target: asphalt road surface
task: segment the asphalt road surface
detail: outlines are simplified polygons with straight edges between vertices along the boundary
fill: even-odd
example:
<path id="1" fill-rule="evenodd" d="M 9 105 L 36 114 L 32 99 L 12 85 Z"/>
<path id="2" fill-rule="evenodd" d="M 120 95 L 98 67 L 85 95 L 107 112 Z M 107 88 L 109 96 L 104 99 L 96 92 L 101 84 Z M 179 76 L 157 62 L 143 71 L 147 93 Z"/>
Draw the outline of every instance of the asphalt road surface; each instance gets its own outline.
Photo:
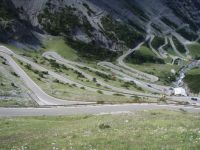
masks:
<path id="1" fill-rule="evenodd" d="M 151 110 L 166 110 L 185 111 L 193 113 L 200 113 L 200 108 L 196 108 L 191 106 L 184 106 L 168 105 L 148 104 L 123 104 L 119 105 L 106 105 L 90 106 L 86 106 L 66 107 L 62 107 L 42 108 L 0 108 L 0 117 L 4 117 L 21 116 L 60 116 L 65 115 L 63 116 L 70 115 L 87 115 L 91 114 L 95 115 L 106 114 L 113 114 L 126 113 L 130 113 L 138 111 Z"/>

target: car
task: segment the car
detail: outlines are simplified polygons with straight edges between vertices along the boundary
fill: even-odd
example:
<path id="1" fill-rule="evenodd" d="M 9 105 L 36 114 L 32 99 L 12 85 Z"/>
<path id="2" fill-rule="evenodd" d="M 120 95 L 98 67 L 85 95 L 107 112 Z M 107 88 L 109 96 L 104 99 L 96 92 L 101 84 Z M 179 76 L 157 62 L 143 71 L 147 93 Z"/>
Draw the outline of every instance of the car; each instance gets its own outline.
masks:
<path id="1" fill-rule="evenodd" d="M 149 87 L 153 87 L 151 85 L 147 85 Z"/>
<path id="2" fill-rule="evenodd" d="M 199 100 L 196 98 L 191 98 L 191 100 L 195 101 Z"/>

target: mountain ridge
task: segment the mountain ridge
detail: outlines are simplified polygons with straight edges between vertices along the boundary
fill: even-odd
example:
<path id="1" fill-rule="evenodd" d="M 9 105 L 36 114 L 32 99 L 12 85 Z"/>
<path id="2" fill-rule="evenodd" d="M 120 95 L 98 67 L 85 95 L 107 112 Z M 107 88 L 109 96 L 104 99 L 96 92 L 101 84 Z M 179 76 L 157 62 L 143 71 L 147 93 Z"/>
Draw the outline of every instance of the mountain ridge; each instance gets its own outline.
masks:
<path id="1" fill-rule="evenodd" d="M 147 34 L 151 34 L 162 37 L 178 31 L 184 38 L 188 37 L 182 35 L 193 35 L 194 38 L 188 40 L 193 40 L 199 36 L 195 33 L 199 30 L 199 11 L 198 13 L 199 2 L 195 2 L 195 6 L 192 0 L 191 3 L 184 0 L 183 2 L 175 1 L 172 5 L 172 2 L 168 0 L 153 0 L 150 4 L 148 0 L 137 1 L 139 0 L 108 0 L 110 1 L 102 0 L 98 1 L 92 0 L 79 0 L 75 1 L 71 0 L 32 0 L 28 1 L 22 0 L 10 0 L 6 1 L 2 1 L 7 7 L 11 7 L 14 12 L 19 16 L 13 19 L 17 21 L 12 27 L 16 33 L 16 37 L 12 37 L 8 36 L 7 38 L 1 36 L 1 41 L 17 44 L 21 43 L 29 46 L 40 45 L 40 39 L 37 35 L 53 34 L 46 27 L 51 28 L 55 31 L 55 26 L 60 31 L 55 35 L 60 35 L 68 38 L 74 41 L 79 41 L 88 44 L 88 43 L 115 51 L 118 51 L 125 48 L 131 48 L 136 45 L 133 43 L 138 43 L 142 40 L 137 40 L 138 32 L 144 38 Z M 1 29 L 0 33 L 9 33 L 8 29 Z M 76 19 L 79 20 L 70 26 L 68 25 L 72 22 Z M 69 8 L 71 8 L 71 12 L 69 14 Z M 22 32 L 21 28 L 27 32 Z M 185 17 L 179 17 L 184 14 Z M 110 23 L 107 18 L 110 17 Z M 70 30 L 65 31 L 67 27 Z M 107 21 L 103 23 L 103 19 Z M 134 39 L 130 39 L 125 37 L 129 37 Z M 68 19 L 66 16 L 68 12 Z M 71 16 L 75 17 L 70 19 Z M 66 33 L 70 31 L 70 34 Z M 134 34 L 136 36 L 130 36 Z M 48 14 L 44 14 L 48 12 Z"/>

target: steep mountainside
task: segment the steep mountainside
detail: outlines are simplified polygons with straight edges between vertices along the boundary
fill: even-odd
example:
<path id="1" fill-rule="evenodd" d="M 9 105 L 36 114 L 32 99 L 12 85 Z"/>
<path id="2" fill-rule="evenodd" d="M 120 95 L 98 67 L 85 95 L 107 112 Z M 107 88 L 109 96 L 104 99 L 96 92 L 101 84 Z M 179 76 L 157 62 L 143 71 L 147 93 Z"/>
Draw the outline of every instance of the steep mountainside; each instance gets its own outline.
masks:
<path id="1" fill-rule="evenodd" d="M 11 1 L 3 0 L 2 1 L 0 4 L 0 40 L 1 42 L 14 44 L 14 45 L 22 47 L 27 48 L 27 46 L 33 48 L 38 47 L 36 46 L 40 45 L 40 41 L 39 38 L 34 35 L 33 32 L 35 30 L 31 23 L 27 20 L 19 17 L 18 11 L 19 13 L 19 8 L 16 8 Z"/>
<path id="2" fill-rule="evenodd" d="M 132 47 L 137 43 L 145 38 L 146 33 L 161 36 L 168 35 L 173 32 L 176 31 L 188 40 L 194 40 L 198 37 L 197 32 L 200 26 L 200 15 L 199 13 L 200 3 L 195 0 L 189 0 L 191 1 L 183 0 L 182 1 L 176 0 L 172 1 L 168 0 L 148 0 L 72 0 L 4 0 L 0 6 L 1 11 L 0 32 L 0 40 L 4 42 L 9 42 L 19 46 L 25 46 L 39 45 L 43 34 L 60 35 L 64 36 L 73 48 L 87 47 L 94 46 L 97 50 L 101 47 L 108 49 L 114 50 L 114 51 Z"/>
<path id="3" fill-rule="evenodd" d="M 170 8 L 172 8 L 172 9 L 176 15 L 182 19 L 184 21 L 190 25 L 190 27 L 194 29 L 194 30 L 198 30 L 200 26 L 200 1 L 190 0 L 191 1 L 185 0 L 181 0 L 183 1 L 177 0 L 172 1 L 168 0 L 167 3 Z"/>

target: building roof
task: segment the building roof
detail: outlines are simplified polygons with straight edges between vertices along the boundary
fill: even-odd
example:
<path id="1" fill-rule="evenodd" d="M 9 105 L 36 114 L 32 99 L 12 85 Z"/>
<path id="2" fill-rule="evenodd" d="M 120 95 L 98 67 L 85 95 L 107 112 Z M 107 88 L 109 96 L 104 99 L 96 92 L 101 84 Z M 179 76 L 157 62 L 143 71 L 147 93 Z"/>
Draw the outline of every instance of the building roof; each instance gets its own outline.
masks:
<path id="1" fill-rule="evenodd" d="M 181 88 L 174 88 L 174 95 L 176 95 L 187 96 L 185 89 Z"/>

